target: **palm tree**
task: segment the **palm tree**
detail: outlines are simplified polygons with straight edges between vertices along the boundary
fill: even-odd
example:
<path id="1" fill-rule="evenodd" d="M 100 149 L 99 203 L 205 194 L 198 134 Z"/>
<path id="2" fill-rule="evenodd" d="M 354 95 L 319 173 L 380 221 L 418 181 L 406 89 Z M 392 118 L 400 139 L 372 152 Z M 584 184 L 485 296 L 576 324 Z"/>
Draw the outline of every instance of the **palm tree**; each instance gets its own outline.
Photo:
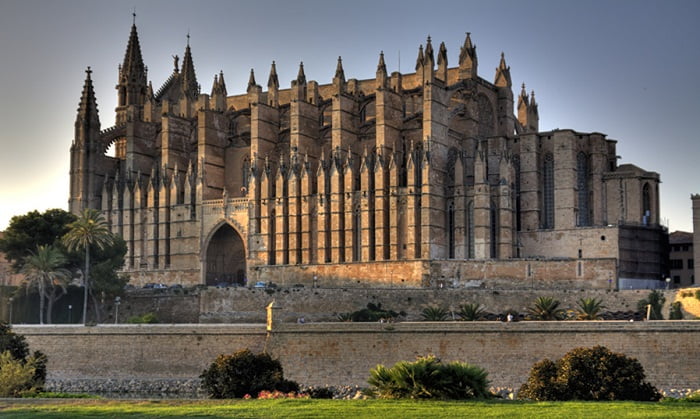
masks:
<path id="1" fill-rule="evenodd" d="M 100 213 L 96 209 L 86 208 L 78 218 L 78 219 L 69 225 L 69 230 L 63 238 L 63 242 L 70 251 L 75 250 L 84 249 L 85 253 L 84 288 L 84 297 L 82 319 L 82 323 L 86 325 L 87 313 L 87 306 L 89 282 L 90 254 L 90 247 L 95 246 L 101 250 L 108 246 L 113 242 L 113 236 L 109 230 L 108 225 Z"/>
<path id="2" fill-rule="evenodd" d="M 423 321 L 446 321 L 449 313 L 446 309 L 440 307 L 430 306 L 423 309 L 421 313 L 421 317 Z"/>
<path id="3" fill-rule="evenodd" d="M 458 314 L 462 320 L 467 321 L 476 321 L 482 319 L 486 313 L 484 307 L 477 303 L 468 303 L 460 306 L 459 309 L 460 309 Z"/>
<path id="4" fill-rule="evenodd" d="M 601 319 L 601 311 L 606 307 L 602 304 L 602 300 L 594 298 L 580 298 L 578 302 L 577 319 L 580 320 L 597 320 Z"/>
<path id="5" fill-rule="evenodd" d="M 560 302 L 552 297 L 538 297 L 535 301 L 534 305 L 527 309 L 529 316 L 534 320 L 563 320 L 566 314 L 565 310 L 559 307 Z"/>
<path id="6" fill-rule="evenodd" d="M 51 294 L 54 294 L 55 287 L 58 286 L 65 288 L 65 283 L 69 277 L 69 272 L 62 267 L 67 261 L 60 251 L 52 246 L 44 246 L 40 245 L 37 249 L 36 253 L 33 252 L 25 258 L 22 270 L 29 287 L 34 286 L 38 289 L 40 302 L 39 307 L 39 320 L 40 324 L 44 324 L 44 300 L 48 298 L 48 289 L 51 289 Z M 50 312 L 48 316 L 50 323 Z"/>

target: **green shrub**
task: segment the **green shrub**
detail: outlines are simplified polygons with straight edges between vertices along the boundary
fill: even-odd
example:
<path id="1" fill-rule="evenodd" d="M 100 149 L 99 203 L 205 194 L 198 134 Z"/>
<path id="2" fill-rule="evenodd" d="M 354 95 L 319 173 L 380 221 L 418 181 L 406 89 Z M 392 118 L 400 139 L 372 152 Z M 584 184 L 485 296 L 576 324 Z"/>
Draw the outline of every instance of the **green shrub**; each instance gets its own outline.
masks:
<path id="1" fill-rule="evenodd" d="M 253 354 L 248 348 L 230 355 L 219 355 L 216 359 L 200 376 L 203 387 L 211 397 L 219 399 L 228 398 L 241 398 L 247 395 L 256 396 L 263 390 L 272 391 L 276 390 L 287 393 L 299 391 L 298 383 L 284 379 L 282 366 L 278 360 L 272 359 L 268 353 Z"/>
<path id="2" fill-rule="evenodd" d="M 534 364 L 527 381 L 518 392 L 518 398 L 542 401 L 585 400 L 610 401 L 615 400 L 658 401 L 661 396 L 655 387 L 644 381 L 645 376 L 643 368 L 637 360 L 618 353 L 614 353 L 602 346 L 590 348 L 575 348 L 555 363 L 547 359 Z"/>
<path id="3" fill-rule="evenodd" d="M 45 381 L 46 375 L 46 370 L 47 358 L 41 351 L 35 351 L 33 355 L 29 357 L 29 348 L 24 336 L 18 335 L 13 332 L 8 324 L 4 323 L 0 323 L 0 353 L 7 352 L 12 359 L 25 367 L 33 369 L 33 374 L 31 378 L 31 386 L 25 390 L 32 388 L 36 388 L 36 390 L 41 390 Z M 14 367 L 7 366 L 15 371 Z"/>
<path id="4" fill-rule="evenodd" d="M 31 356 L 28 362 L 24 362 L 13 357 L 10 351 L 5 351 L 0 354 L 0 397 L 18 397 L 24 394 L 38 391 L 35 380 L 35 370 Z"/>
<path id="5" fill-rule="evenodd" d="M 380 398 L 443 399 L 459 399 L 486 398 L 491 396 L 488 390 L 489 383 L 486 371 L 479 367 L 460 362 L 453 362 L 445 365 L 438 359 L 432 356 L 420 357 L 414 362 L 400 361 L 390 368 L 379 365 L 370 371 L 368 383 L 372 386 L 368 391 Z"/>
<path id="6" fill-rule="evenodd" d="M 602 303 L 602 300 L 594 298 L 580 298 L 578 302 L 578 308 L 576 312 L 576 318 L 579 320 L 598 320 L 602 317 L 601 312 L 605 307 Z"/>
<path id="7" fill-rule="evenodd" d="M 460 305 L 458 314 L 461 320 L 468 321 L 477 321 L 483 319 L 486 313 L 484 307 L 477 303 L 465 303 L 467 304 Z"/>
<path id="8" fill-rule="evenodd" d="M 21 360 L 25 360 L 29 354 L 29 348 L 24 336 L 18 335 L 13 332 L 8 324 L 0 322 L 0 352 L 9 351 L 14 359 Z"/>
<path id="9" fill-rule="evenodd" d="M 653 289 L 646 298 L 638 301 L 637 305 L 638 311 L 643 312 L 646 319 L 647 307 L 649 305 L 651 306 L 649 320 L 663 320 L 662 309 L 665 299 L 664 295 L 659 291 Z"/>
<path id="10" fill-rule="evenodd" d="M 443 308 L 434 306 L 430 306 L 423 309 L 421 313 L 421 319 L 424 321 L 444 321 L 448 319 L 449 311 Z"/>
<path id="11" fill-rule="evenodd" d="M 393 319 L 405 313 L 398 313 L 392 310 L 387 310 L 382 308 L 380 303 L 375 304 L 371 303 L 368 303 L 366 308 L 350 313 L 343 313 L 336 315 L 340 321 L 365 322 L 376 322 L 382 319 L 388 320 Z"/>
<path id="12" fill-rule="evenodd" d="M 158 319 L 154 313 L 145 313 L 145 314 L 138 316 L 134 316 L 130 317 L 127 321 L 127 323 L 134 324 L 154 324 L 159 323 Z"/>
<path id="13" fill-rule="evenodd" d="M 683 318 L 682 307 L 680 302 L 675 302 L 670 305 L 669 319 L 672 320 L 682 320 Z"/>
<path id="14" fill-rule="evenodd" d="M 538 297 L 532 306 L 527 309 L 528 317 L 533 320 L 563 320 L 566 315 L 566 311 L 559 307 L 560 303 L 559 301 L 551 297 Z"/>

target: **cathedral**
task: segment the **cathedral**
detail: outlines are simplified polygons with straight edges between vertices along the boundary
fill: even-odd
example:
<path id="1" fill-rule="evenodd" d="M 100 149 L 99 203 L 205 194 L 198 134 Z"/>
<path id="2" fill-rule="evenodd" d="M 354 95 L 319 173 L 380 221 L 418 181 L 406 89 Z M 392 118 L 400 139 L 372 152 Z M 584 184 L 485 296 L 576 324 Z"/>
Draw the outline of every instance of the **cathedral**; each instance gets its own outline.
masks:
<path id="1" fill-rule="evenodd" d="M 388 72 L 383 54 L 379 54 L 375 78 L 363 80 L 346 78 L 341 57 L 329 84 L 306 79 L 302 62 L 291 85 L 281 86 L 273 60 L 264 89 L 251 70 L 245 94 L 229 95 L 223 72 L 214 75 L 210 95 L 201 92 L 188 39 L 181 64 L 176 56 L 172 73 L 156 91 L 148 79 L 135 23 L 118 71 L 116 125 L 102 129 L 89 66 L 81 96 L 70 154 L 70 212 L 79 213 L 85 208 L 100 209 L 113 232 L 123 237 L 129 247 L 123 269 L 137 286 L 149 282 L 190 285 L 250 285 L 261 280 L 287 286 L 340 287 L 524 287 L 637 288 L 656 282 L 665 275 L 667 235 L 659 220 L 659 175 L 630 164 L 618 164 L 615 141 L 598 132 L 585 133 L 568 129 L 540 132 L 535 92 L 513 89 L 510 70 L 502 53 L 491 82 L 480 75 L 475 44 L 467 33 L 456 66 L 450 67 L 444 42 L 435 49 L 430 37 L 418 49 L 414 73 Z"/>

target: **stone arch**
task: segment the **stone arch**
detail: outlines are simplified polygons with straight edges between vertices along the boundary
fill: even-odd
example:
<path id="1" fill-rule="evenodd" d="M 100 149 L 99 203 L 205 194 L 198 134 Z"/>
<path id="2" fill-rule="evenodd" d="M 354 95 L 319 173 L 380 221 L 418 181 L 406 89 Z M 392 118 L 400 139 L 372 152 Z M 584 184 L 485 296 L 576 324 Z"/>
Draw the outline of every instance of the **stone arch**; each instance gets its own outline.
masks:
<path id="1" fill-rule="evenodd" d="M 219 283 L 226 283 L 244 285 L 246 276 L 246 254 L 245 243 L 241 234 L 237 231 L 235 227 L 224 221 L 222 221 L 215 226 L 207 239 L 203 257 L 203 276 L 205 285 L 215 285 Z"/>

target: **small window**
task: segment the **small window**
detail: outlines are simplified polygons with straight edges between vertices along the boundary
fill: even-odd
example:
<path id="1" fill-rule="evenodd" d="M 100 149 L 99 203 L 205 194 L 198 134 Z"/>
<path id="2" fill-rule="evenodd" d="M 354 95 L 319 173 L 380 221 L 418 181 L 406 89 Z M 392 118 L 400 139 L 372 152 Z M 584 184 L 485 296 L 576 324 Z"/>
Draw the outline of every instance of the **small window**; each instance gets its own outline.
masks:
<path id="1" fill-rule="evenodd" d="M 687 262 L 687 269 L 692 270 L 694 269 L 694 260 L 692 259 L 688 259 Z"/>

